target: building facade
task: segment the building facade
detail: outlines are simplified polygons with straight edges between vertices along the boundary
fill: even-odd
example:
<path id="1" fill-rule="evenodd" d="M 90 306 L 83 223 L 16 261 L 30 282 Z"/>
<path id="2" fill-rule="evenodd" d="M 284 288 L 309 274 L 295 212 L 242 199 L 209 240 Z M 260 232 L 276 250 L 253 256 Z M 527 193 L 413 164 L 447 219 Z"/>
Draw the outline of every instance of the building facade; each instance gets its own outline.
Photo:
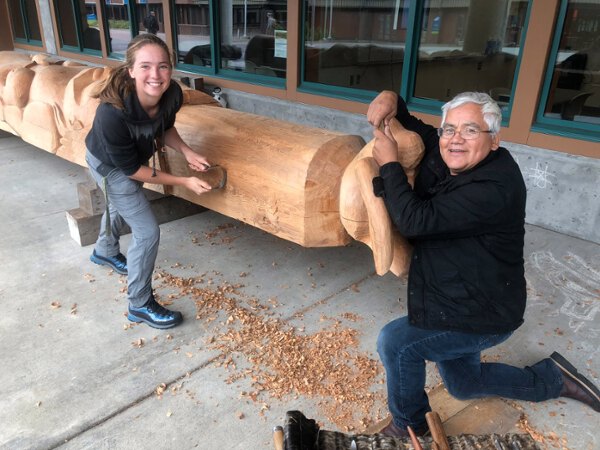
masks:
<path id="1" fill-rule="evenodd" d="M 0 4 L 0 40 L 2 49 L 46 53 L 99 65 L 119 65 L 130 37 L 147 30 L 144 19 L 152 13 L 159 23 L 157 33 L 174 51 L 177 76 L 221 87 L 231 108 L 363 136 L 367 142 L 372 134 L 364 116 L 369 103 L 384 88 L 403 95 L 413 113 L 430 123 L 439 124 L 442 104 L 460 92 L 470 90 L 488 92 L 503 108 L 502 142 L 513 154 L 521 166 L 529 191 L 527 222 L 600 243 L 600 0 L 135 0 L 9 0 Z"/>

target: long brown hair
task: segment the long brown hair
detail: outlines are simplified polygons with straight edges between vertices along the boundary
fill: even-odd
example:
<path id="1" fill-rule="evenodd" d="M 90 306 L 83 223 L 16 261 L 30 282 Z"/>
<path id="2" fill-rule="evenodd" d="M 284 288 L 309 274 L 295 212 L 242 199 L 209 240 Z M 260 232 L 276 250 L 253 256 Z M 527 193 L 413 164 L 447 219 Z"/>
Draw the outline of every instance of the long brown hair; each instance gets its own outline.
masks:
<path id="1" fill-rule="evenodd" d="M 123 99 L 131 93 L 135 91 L 135 83 L 129 74 L 129 69 L 133 68 L 137 51 L 147 45 L 157 45 L 162 48 L 169 57 L 169 61 L 172 68 L 173 62 L 173 57 L 168 47 L 165 42 L 154 34 L 139 34 L 128 43 L 125 62 L 114 69 L 109 76 L 99 88 L 99 91 L 92 97 L 99 98 L 101 102 L 109 103 L 119 109 L 123 109 Z"/>

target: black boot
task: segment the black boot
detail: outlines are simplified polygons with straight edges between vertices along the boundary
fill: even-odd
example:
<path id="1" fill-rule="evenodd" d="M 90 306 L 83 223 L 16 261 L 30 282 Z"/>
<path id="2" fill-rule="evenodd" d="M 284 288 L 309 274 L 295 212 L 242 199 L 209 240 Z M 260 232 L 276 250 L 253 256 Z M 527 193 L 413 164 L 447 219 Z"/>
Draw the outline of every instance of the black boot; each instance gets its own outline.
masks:
<path id="1" fill-rule="evenodd" d="M 557 352 L 555 352 L 549 357 L 558 367 L 561 371 L 563 376 L 563 387 L 561 391 L 560 396 L 574 399 L 587 405 L 594 409 L 596 412 L 600 412 L 600 390 L 589 380 L 578 372 L 576 368 Z"/>

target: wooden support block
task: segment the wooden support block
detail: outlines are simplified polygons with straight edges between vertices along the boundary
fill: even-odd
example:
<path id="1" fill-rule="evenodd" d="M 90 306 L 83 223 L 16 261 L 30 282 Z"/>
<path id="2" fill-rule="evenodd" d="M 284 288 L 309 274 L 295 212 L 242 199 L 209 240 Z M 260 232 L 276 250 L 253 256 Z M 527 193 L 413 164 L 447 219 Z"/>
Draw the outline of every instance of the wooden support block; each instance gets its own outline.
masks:
<path id="1" fill-rule="evenodd" d="M 471 434 L 482 435 L 494 433 L 500 434 L 521 432 L 516 426 L 520 418 L 520 411 L 499 398 L 474 399 L 466 401 L 458 400 L 450 395 L 444 386 L 440 384 L 428 393 L 429 401 L 433 411 L 437 413 L 443 423 L 444 429 L 447 436 L 453 436 L 461 434 Z M 391 422 L 391 415 L 381 421 L 372 425 L 365 430 L 364 434 L 374 434 L 379 432 Z"/>
<path id="2" fill-rule="evenodd" d="M 146 191 L 146 194 L 159 224 L 175 220 L 195 214 L 208 210 L 203 207 L 173 196 L 164 196 L 152 191 Z M 99 234 L 101 217 L 104 210 L 96 214 L 90 214 L 80 207 L 66 211 L 67 220 L 71 237 L 82 246 L 86 246 L 95 243 Z M 128 234 L 130 231 L 127 227 L 122 234 Z"/>
<path id="3" fill-rule="evenodd" d="M 430 405 L 433 411 L 436 411 L 440 417 L 441 421 L 444 422 L 449 418 L 455 415 L 473 403 L 476 400 L 459 400 L 449 394 L 442 383 L 431 390 L 428 394 Z"/>
<path id="4" fill-rule="evenodd" d="M 499 398 L 486 398 L 472 403 L 466 408 L 461 411 L 444 422 L 444 428 L 447 435 L 469 434 L 486 435 L 494 433 L 497 434 L 516 433 L 520 432 L 516 427 L 521 415 L 520 411 L 510 405 L 506 402 Z"/>
<path id="5" fill-rule="evenodd" d="M 102 214 L 105 208 L 105 201 L 103 192 L 96 183 L 85 182 L 83 183 L 78 183 L 77 188 L 79 204 L 79 208 L 87 214 L 92 215 Z"/>
<path id="6" fill-rule="evenodd" d="M 515 433 L 519 432 L 516 426 L 520 417 L 520 412 L 500 398 L 487 398 L 462 401 L 451 396 L 442 384 L 428 392 L 432 409 L 438 413 L 444 425 L 445 432 L 448 436 L 460 434 L 476 434 L 480 435 L 493 433 L 502 434 L 511 432 Z"/>

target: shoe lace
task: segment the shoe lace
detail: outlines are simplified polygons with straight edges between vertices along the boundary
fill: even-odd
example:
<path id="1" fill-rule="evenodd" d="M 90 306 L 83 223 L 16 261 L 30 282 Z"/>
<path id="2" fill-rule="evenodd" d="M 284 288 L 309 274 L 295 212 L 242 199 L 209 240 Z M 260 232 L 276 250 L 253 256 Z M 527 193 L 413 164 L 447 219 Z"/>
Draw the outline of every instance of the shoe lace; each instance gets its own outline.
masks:
<path id="1" fill-rule="evenodd" d="M 169 310 L 161 305 L 153 298 L 150 303 L 147 307 L 151 312 L 165 316 L 172 315 L 173 311 Z"/>

